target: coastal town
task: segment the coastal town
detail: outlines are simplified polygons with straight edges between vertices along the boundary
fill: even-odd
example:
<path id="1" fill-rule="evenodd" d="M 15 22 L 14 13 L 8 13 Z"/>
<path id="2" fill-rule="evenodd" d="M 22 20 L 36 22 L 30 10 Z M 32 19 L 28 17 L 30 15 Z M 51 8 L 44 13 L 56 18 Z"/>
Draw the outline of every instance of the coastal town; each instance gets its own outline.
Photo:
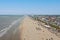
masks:
<path id="1" fill-rule="evenodd" d="M 35 14 L 34 19 L 39 21 L 45 23 L 44 27 L 46 27 L 50 32 L 54 33 L 60 37 L 60 16 L 54 15 L 47 15 L 49 16 L 45 15 L 41 16 L 43 15 L 36 15 Z"/>
<path id="2" fill-rule="evenodd" d="M 44 21 L 45 21 L 50 24 L 50 23 L 53 24 L 54 24 L 60 27 L 60 16 L 38 16 L 38 18 L 39 18 Z"/>

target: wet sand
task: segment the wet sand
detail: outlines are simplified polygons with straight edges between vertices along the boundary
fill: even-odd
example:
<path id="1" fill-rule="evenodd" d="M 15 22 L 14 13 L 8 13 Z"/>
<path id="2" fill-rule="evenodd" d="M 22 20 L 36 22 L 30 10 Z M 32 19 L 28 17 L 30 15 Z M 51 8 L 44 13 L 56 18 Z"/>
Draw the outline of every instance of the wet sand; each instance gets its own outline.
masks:
<path id="1" fill-rule="evenodd" d="M 49 31 L 45 28 L 44 28 L 40 25 L 38 25 L 37 21 L 32 20 L 30 17 L 26 16 L 23 20 L 20 26 L 19 25 L 20 35 L 20 40 L 60 40 L 60 38 L 58 37 L 54 34 Z"/>

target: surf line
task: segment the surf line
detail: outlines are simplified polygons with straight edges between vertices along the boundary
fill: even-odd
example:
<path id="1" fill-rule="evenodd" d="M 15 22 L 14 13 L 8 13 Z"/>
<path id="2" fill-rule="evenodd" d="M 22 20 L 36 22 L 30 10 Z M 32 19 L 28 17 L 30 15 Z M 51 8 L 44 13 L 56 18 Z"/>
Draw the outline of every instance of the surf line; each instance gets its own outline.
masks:
<path id="1" fill-rule="evenodd" d="M 22 20 L 20 19 L 22 18 L 18 19 L 12 22 L 11 25 L 8 26 L 10 27 L 2 29 L 0 32 L 0 37 L 2 37 L 11 27 L 19 21 Z"/>

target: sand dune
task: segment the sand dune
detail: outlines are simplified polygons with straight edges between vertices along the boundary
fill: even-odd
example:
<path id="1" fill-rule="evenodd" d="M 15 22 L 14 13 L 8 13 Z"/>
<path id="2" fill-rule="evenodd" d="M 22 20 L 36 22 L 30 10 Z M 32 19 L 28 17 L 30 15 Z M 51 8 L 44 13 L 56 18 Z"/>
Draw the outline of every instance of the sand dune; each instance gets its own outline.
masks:
<path id="1" fill-rule="evenodd" d="M 38 23 L 30 18 L 31 17 L 26 16 L 22 21 L 22 22 L 19 27 L 20 33 L 20 40 L 60 40 L 60 38 L 59 38 L 54 34 L 49 31 L 45 28 L 44 28 L 40 25 L 38 25 Z"/>

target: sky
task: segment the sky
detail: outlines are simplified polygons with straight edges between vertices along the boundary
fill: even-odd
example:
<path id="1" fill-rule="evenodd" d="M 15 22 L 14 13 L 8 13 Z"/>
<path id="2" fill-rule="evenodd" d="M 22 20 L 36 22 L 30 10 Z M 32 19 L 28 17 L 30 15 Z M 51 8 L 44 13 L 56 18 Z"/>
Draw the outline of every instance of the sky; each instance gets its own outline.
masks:
<path id="1" fill-rule="evenodd" d="M 60 15 L 60 0 L 0 0 L 0 15 L 30 15 L 28 14 L 32 15 L 36 14 L 37 15 Z"/>

